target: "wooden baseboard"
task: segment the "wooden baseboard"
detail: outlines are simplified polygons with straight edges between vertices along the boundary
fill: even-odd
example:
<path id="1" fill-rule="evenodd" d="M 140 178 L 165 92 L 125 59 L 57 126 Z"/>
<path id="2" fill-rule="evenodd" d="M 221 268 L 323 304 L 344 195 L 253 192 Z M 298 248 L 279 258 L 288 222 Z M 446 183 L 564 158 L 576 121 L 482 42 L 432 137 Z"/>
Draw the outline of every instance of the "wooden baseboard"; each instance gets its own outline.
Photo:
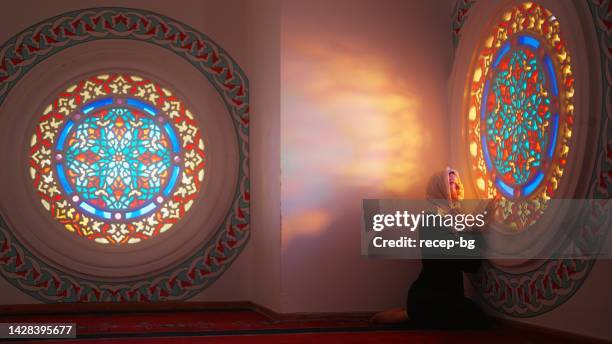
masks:
<path id="1" fill-rule="evenodd" d="M 268 308 L 249 301 L 233 301 L 229 302 L 161 302 L 149 303 L 139 302 L 117 303 L 108 302 L 92 303 L 66 303 L 44 304 L 34 304 L 0 305 L 0 315 L 25 315 L 95 313 L 125 313 L 183 311 L 214 311 L 249 310 L 257 312 L 276 322 L 282 321 L 319 320 L 352 320 L 356 321 L 369 319 L 374 313 L 370 312 L 349 312 L 293 313 L 278 313 Z"/>

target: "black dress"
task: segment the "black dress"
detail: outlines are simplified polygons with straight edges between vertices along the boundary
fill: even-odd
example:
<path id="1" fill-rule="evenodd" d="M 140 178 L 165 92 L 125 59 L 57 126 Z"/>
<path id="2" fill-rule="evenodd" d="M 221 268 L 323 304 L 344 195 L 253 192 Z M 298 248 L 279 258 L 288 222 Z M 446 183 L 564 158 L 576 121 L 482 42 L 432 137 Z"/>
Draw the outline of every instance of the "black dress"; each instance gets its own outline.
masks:
<path id="1" fill-rule="evenodd" d="M 463 277 L 463 272 L 475 272 L 480 268 L 481 260 L 477 259 L 449 259 L 440 258 L 443 249 L 431 249 L 421 248 L 422 258 L 422 269 L 419 276 L 409 289 L 406 308 L 411 321 L 421 328 L 440 329 L 480 329 L 488 327 L 488 320 L 478 305 L 464 296 Z M 446 239 L 455 237 L 450 228 L 422 228 L 419 232 L 419 239 Z"/>

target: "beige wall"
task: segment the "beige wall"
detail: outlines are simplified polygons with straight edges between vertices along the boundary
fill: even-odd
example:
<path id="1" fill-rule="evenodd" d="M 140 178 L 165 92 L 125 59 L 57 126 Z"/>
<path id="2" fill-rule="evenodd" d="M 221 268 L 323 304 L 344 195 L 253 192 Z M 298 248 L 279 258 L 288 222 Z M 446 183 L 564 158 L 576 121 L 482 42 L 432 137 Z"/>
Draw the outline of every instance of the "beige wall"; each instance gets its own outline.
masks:
<path id="1" fill-rule="evenodd" d="M 252 256 L 239 259 L 249 259 L 250 264 L 248 272 L 250 284 L 249 300 L 277 311 L 281 311 L 280 301 L 281 289 L 281 246 L 280 177 L 281 173 L 280 164 L 280 0 L 248 0 L 248 49 L 249 53 L 248 72 L 251 89 L 251 130 L 250 135 L 251 153 L 251 189 L 252 193 L 251 212 L 251 227 L 252 235 L 248 250 L 252 250 Z"/>
<path id="2" fill-rule="evenodd" d="M 281 44 L 282 85 L 281 89 L 282 247 L 282 308 L 284 312 L 349 311 L 371 311 L 404 304 L 407 288 L 419 272 L 420 262 L 367 260 L 360 255 L 361 198 L 422 197 L 426 180 L 435 170 L 445 167 L 448 161 L 447 130 L 446 83 L 451 64 L 450 14 L 453 2 L 348 0 L 328 1 L 283 1 Z"/>

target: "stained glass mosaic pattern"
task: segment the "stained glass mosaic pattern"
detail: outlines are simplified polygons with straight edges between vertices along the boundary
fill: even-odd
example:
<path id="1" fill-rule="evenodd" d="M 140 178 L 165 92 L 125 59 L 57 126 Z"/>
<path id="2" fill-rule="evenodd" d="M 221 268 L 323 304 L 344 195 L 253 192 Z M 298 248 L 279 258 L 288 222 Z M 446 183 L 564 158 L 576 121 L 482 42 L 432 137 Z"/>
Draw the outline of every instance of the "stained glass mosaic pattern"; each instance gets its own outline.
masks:
<path id="1" fill-rule="evenodd" d="M 79 207 L 92 214 L 110 219 L 113 211 L 115 218 L 130 218 L 155 209 L 156 205 L 151 205 L 155 197 L 161 193 L 163 187 L 171 190 L 175 183 L 175 178 L 166 186 L 172 170 L 180 167 L 172 165 L 170 143 L 166 133 L 156 124 L 155 120 L 137 111 L 124 107 L 112 107 L 98 111 L 76 125 L 70 120 L 60 135 L 57 148 L 62 150 L 56 154 L 56 168 L 63 191 L 79 203 Z M 119 211 L 130 210 L 127 214 Z M 172 131 L 170 136 L 175 137 Z"/>
<path id="2" fill-rule="evenodd" d="M 572 73 L 570 54 L 562 37 L 559 20 L 547 9 L 535 3 L 522 3 L 502 14 L 499 21 L 485 40 L 479 54 L 474 62 L 472 76 L 468 91 L 467 127 L 470 162 L 477 192 L 481 197 L 498 198 L 501 206 L 497 215 L 513 229 L 520 230 L 532 225 L 540 218 L 557 189 L 566 164 L 572 130 L 573 118 L 574 79 Z"/>
<path id="3" fill-rule="evenodd" d="M 205 150 L 200 131 L 192 114 L 172 92 L 149 80 L 133 75 L 114 74 L 91 77 L 69 87 L 44 110 L 31 141 L 30 173 L 43 205 L 66 229 L 79 235 L 103 244 L 137 243 L 166 231 L 188 211 L 194 201 L 204 177 Z"/>
<path id="4" fill-rule="evenodd" d="M 556 77 L 552 69 L 550 56 L 545 52 L 539 50 L 541 42 L 532 35 L 523 34 L 505 42 L 496 55 L 491 68 L 491 80 L 485 83 L 483 99 L 487 102 L 481 108 L 483 131 L 482 148 L 488 170 L 495 172 L 495 185 L 506 197 L 528 196 L 536 190 L 542 182 L 548 162 L 554 151 L 558 129 L 558 114 L 551 114 L 551 107 L 559 102 Z"/>

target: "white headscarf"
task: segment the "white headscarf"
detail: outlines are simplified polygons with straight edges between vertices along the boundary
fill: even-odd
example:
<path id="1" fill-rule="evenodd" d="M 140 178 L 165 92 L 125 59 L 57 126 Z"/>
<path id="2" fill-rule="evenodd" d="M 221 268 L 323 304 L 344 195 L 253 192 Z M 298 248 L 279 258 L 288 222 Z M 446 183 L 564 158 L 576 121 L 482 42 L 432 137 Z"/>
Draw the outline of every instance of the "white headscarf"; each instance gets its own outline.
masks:
<path id="1" fill-rule="evenodd" d="M 458 171 L 447 167 L 447 168 L 432 175 L 427 184 L 426 195 L 427 199 L 437 207 L 439 213 L 445 214 L 458 207 L 457 202 L 453 202 L 451 197 L 449 179 L 450 173 L 454 173 L 458 178 L 459 176 Z"/>

